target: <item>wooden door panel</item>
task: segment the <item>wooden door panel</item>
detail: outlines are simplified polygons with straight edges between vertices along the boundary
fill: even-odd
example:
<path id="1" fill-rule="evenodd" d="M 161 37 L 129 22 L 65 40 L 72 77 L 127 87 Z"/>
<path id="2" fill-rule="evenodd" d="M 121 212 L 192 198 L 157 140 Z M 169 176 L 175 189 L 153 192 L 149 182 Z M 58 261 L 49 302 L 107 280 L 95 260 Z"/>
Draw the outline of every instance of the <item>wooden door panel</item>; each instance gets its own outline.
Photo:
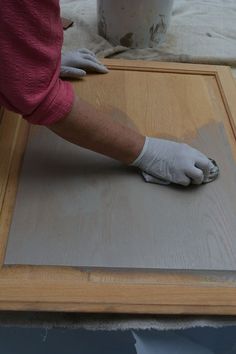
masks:
<path id="1" fill-rule="evenodd" d="M 9 192 L 17 182 L 16 178 L 6 185 L 4 203 L 1 214 L 4 226 L 0 230 L 2 245 L 2 267 L 0 273 L 0 307 L 6 309 L 20 309 L 107 312 L 229 314 L 236 313 L 235 286 L 235 212 L 236 194 L 234 187 L 236 181 L 235 164 L 235 130 L 234 121 L 236 114 L 235 103 L 236 95 L 235 84 L 227 67 L 113 60 L 105 60 L 110 69 L 109 75 L 92 75 L 74 85 L 78 94 L 100 109 L 111 113 L 112 119 L 120 119 L 145 134 L 186 141 L 217 160 L 221 169 L 221 175 L 217 182 L 198 188 L 191 188 L 152 186 L 144 183 L 138 174 L 108 159 L 69 145 L 42 128 L 31 129 L 20 176 L 16 205 L 13 215 L 14 193 Z M 9 178 L 16 175 L 21 157 L 19 153 L 11 167 Z M 22 137 L 18 152 L 24 148 Z M 147 209 L 152 209 L 152 219 L 148 215 Z M 61 209 L 55 213 L 55 207 L 58 203 Z M 74 205 L 68 209 L 71 197 Z M 95 221 L 93 227 L 89 223 L 93 217 Z M 5 246 L 8 239 L 8 245 L 5 258 Z M 9 238 L 10 219 L 13 214 Z M 36 159 L 39 165 L 32 165 Z M 75 172 L 79 175 L 75 182 Z M 68 228 L 72 223 L 76 228 Z M 83 165 L 82 173 L 78 167 Z M 42 187 L 43 182 L 49 189 Z M 89 235 L 94 242 L 90 243 Z M 73 241 L 75 235 L 78 241 Z"/>

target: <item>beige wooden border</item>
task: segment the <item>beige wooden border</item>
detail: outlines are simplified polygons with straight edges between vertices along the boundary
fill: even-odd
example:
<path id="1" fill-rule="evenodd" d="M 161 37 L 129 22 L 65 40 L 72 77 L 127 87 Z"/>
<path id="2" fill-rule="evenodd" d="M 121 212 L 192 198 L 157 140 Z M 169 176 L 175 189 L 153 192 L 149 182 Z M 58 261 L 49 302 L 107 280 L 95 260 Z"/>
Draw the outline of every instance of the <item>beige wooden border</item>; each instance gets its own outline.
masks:
<path id="1" fill-rule="evenodd" d="M 81 269 L 73 267 L 35 266 L 4 266 L 4 255 L 15 198 L 21 162 L 27 140 L 28 126 L 22 121 L 15 117 L 15 122 L 9 129 L 8 125 L 0 125 L 0 134 L 4 130 L 3 136 L 8 132 L 5 143 L 9 148 L 4 166 L 7 166 L 7 174 L 0 171 L 0 189 L 2 197 L 2 205 L 0 217 L 0 310 L 61 311 L 130 313 L 175 314 L 193 314 L 236 315 L 236 274 L 232 272 L 148 271 L 136 271 L 92 269 Z M 103 60 L 110 69 L 117 70 L 141 70 L 215 76 L 232 129 L 235 135 L 236 109 L 235 101 L 236 95 L 235 83 L 227 67 L 185 64 L 151 62 L 114 60 Z M 0 162 L 2 153 L 0 148 Z M 14 143 L 9 145 L 9 141 Z"/>

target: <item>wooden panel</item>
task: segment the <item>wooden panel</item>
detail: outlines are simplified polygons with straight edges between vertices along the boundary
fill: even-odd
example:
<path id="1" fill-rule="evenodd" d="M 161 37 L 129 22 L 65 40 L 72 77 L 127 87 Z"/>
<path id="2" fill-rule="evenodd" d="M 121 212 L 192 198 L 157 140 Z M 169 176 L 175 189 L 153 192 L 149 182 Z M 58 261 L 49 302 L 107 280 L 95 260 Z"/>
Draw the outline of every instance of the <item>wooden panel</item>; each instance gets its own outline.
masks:
<path id="1" fill-rule="evenodd" d="M 235 277 L 234 272 L 214 273 L 169 271 L 164 273 L 159 271 L 152 272 L 128 271 L 86 270 L 82 271 L 76 268 L 66 267 L 3 266 L 0 275 L 0 307 L 6 309 L 51 310 L 120 312 L 154 313 L 236 314 L 236 302 Z M 235 143 L 234 134 L 235 105 L 234 107 L 235 87 L 232 78 L 229 74 L 228 69 L 213 66 L 164 64 L 153 63 L 130 62 L 116 61 L 107 61 L 114 75 L 118 77 L 113 86 L 112 94 L 106 96 L 105 92 L 109 85 L 107 76 L 91 76 L 82 83 L 75 84 L 80 96 L 84 96 L 102 109 L 114 110 L 112 106 L 116 107 L 115 115 L 124 119 L 124 115 L 119 112 L 125 111 L 125 120 L 127 115 L 134 119 L 136 127 L 146 133 L 156 134 L 190 140 L 196 138 L 196 131 L 202 128 L 209 129 L 209 123 L 224 133 L 224 139 L 230 142 L 232 149 Z M 159 119 L 155 119 L 158 100 L 154 99 L 148 102 L 152 109 L 144 115 L 140 113 L 141 105 L 137 107 L 134 103 L 140 102 L 143 98 L 132 91 L 136 75 L 127 75 L 123 72 L 124 68 L 131 73 L 140 70 L 142 79 L 136 87 L 143 85 L 143 80 L 148 83 L 147 77 L 150 73 L 155 71 L 160 73 L 160 81 L 155 89 L 160 89 L 160 82 L 164 77 L 164 73 L 171 73 L 172 78 L 169 87 L 162 86 L 158 98 L 162 108 L 158 113 Z M 6 216 L 9 211 L 9 200 L 4 199 L 4 206 L 1 216 L 6 226 L 9 221 Z M 182 123 L 177 125 L 176 129 L 172 128 L 171 116 L 175 113 L 179 123 L 182 119 L 181 110 L 184 106 L 185 111 Z M 165 90 L 172 92 L 172 105 L 168 104 L 167 96 L 162 94 Z M 176 77 L 181 73 L 188 76 L 190 81 Z M 228 152 L 233 162 L 235 158 L 235 149 Z M 123 81 L 120 97 L 116 95 Z M 1 233 L 2 238 L 7 238 L 6 231 Z M 195 86 L 201 89 L 194 93 Z M 13 174 L 18 170 L 12 167 Z M 188 102 L 191 97 L 191 108 Z M 181 89 L 184 93 L 181 99 Z M 147 124 L 147 117 L 151 118 Z M 148 85 L 145 89 L 148 93 Z M 164 114 L 167 118 L 163 119 Z"/>
<path id="2" fill-rule="evenodd" d="M 14 208 L 16 192 L 18 183 L 19 171 L 27 139 L 29 127 L 27 123 L 21 119 L 19 115 L 3 109 L 1 110 L 2 116 L 0 127 L 0 265 L 2 264 L 5 253 L 5 249 L 7 241 L 9 228 L 12 216 L 12 213 Z"/>
<path id="3" fill-rule="evenodd" d="M 185 189 L 173 186 L 169 187 L 146 184 L 136 172 L 110 159 L 67 143 L 45 128 L 34 129 L 31 134 L 23 165 L 12 225 L 10 231 L 5 261 L 6 264 L 61 265 L 85 267 L 133 268 L 154 269 L 194 269 L 217 270 L 236 270 L 236 242 L 235 238 L 236 220 L 234 211 L 236 198 L 236 171 L 224 127 L 220 124 L 212 123 L 198 130 L 198 137 L 191 143 L 211 156 L 216 157 L 221 169 L 221 175 L 215 183 L 208 184 L 200 188 L 196 187 Z"/>
<path id="4" fill-rule="evenodd" d="M 10 166 L 17 136 L 19 127 L 19 120 L 17 115 L 14 115 L 0 107 L 0 149 L 1 153 L 0 166 L 0 211 L 1 209 L 3 200 Z"/>

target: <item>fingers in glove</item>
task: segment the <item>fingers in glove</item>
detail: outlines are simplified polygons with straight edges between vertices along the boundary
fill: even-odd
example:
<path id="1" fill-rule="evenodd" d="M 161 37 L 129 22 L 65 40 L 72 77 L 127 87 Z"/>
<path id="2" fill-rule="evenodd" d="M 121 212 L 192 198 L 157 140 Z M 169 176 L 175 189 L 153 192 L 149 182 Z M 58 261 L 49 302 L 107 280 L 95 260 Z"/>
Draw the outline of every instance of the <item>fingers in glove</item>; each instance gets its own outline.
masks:
<path id="1" fill-rule="evenodd" d="M 185 175 L 182 176 L 182 177 L 177 180 L 173 181 L 176 185 L 177 184 L 184 186 L 189 186 L 191 183 L 191 179 Z"/>
<path id="2" fill-rule="evenodd" d="M 104 74 L 108 73 L 109 70 L 102 64 L 98 64 L 94 63 L 92 69 L 91 67 L 91 71 L 93 71 Z"/>
<path id="3" fill-rule="evenodd" d="M 89 54 L 95 57 L 96 57 L 95 53 L 90 50 L 89 50 L 85 48 L 80 48 L 82 49 L 78 49 L 78 52 L 82 54 Z"/>
<path id="4" fill-rule="evenodd" d="M 210 172 L 211 168 L 215 167 L 214 166 L 212 162 L 206 157 L 203 155 L 204 156 L 197 158 L 199 159 L 195 162 L 195 166 L 203 171 L 204 175 L 204 176 L 208 176 Z"/>
<path id="5" fill-rule="evenodd" d="M 86 71 L 76 68 L 65 66 L 61 66 L 61 68 L 60 77 L 64 78 L 70 78 L 79 79 L 85 76 L 86 75 Z"/>
<path id="6" fill-rule="evenodd" d="M 204 179 L 204 175 L 202 170 L 196 167 L 191 168 L 193 169 L 188 170 L 186 174 L 187 174 L 187 176 L 191 179 L 192 183 L 198 185 L 202 184 Z"/>
<path id="7" fill-rule="evenodd" d="M 108 69 L 102 64 L 89 60 L 83 60 L 83 63 L 81 60 L 80 64 L 80 68 L 86 69 L 86 71 L 91 71 L 101 73 L 107 73 L 108 71 Z"/>
<path id="8" fill-rule="evenodd" d="M 153 177 L 152 175 L 145 173 L 147 172 L 142 172 L 142 175 L 144 179 L 146 182 L 155 184 L 168 185 L 170 184 L 170 181 L 165 180 L 161 178 Z"/>
<path id="9" fill-rule="evenodd" d="M 102 65 L 102 63 L 95 57 L 97 56 L 93 56 L 89 54 L 82 54 L 82 58 L 86 60 L 88 60 Z"/>
<path id="10" fill-rule="evenodd" d="M 98 72 L 102 72 L 107 73 L 108 71 L 108 70 L 96 57 L 92 57 L 89 55 L 83 55 L 83 59 L 84 59 L 87 61 L 85 62 L 90 61 L 96 64 L 98 64 L 101 68 L 103 70 Z"/>

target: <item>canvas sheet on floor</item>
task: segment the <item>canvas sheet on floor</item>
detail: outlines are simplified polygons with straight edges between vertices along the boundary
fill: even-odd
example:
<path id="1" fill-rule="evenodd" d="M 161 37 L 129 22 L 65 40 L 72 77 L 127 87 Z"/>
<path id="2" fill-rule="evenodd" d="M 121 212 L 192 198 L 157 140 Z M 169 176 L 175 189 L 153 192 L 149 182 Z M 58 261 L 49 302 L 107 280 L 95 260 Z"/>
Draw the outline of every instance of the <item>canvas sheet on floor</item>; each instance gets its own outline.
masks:
<path id="1" fill-rule="evenodd" d="M 235 69 L 236 67 L 236 2 L 233 0 L 207 0 L 203 1 L 187 0 L 175 0 L 171 23 L 165 42 L 157 48 L 141 49 L 130 49 L 120 46 L 114 47 L 104 39 L 97 34 L 96 0 L 61 0 L 61 10 L 63 15 L 74 20 L 74 25 L 64 32 L 64 51 L 85 47 L 91 49 L 100 57 L 107 57 L 164 61 L 218 64 L 228 65 Z M 236 70 L 233 70 L 235 76 L 236 78 Z"/>

